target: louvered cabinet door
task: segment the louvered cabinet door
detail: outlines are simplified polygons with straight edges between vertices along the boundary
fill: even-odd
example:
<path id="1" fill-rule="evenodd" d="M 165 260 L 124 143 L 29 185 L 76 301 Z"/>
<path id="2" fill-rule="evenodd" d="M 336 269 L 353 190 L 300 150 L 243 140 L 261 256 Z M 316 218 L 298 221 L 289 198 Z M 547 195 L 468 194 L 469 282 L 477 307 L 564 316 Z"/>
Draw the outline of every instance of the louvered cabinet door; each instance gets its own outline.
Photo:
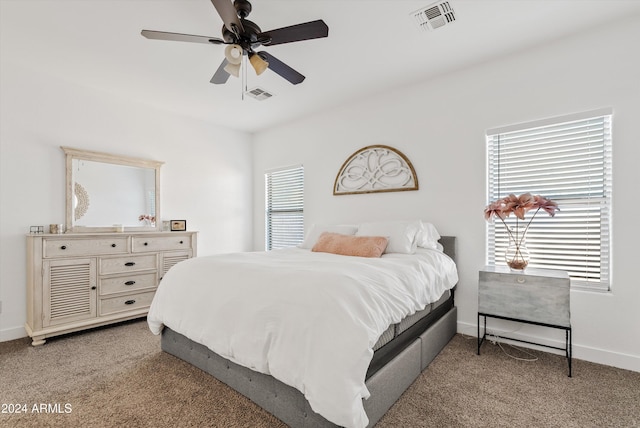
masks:
<path id="1" fill-rule="evenodd" d="M 96 292 L 97 277 L 96 272 L 96 259 L 92 258 L 84 259 L 60 260 L 44 261 L 43 266 L 44 270 L 43 287 L 43 326 L 47 327 L 96 317 Z"/>
<path id="2" fill-rule="evenodd" d="M 192 257 L 192 251 L 177 251 L 175 252 L 165 252 L 161 254 L 161 263 L 160 267 L 161 269 L 160 276 L 161 280 L 171 267 L 180 262 L 188 259 Z"/>

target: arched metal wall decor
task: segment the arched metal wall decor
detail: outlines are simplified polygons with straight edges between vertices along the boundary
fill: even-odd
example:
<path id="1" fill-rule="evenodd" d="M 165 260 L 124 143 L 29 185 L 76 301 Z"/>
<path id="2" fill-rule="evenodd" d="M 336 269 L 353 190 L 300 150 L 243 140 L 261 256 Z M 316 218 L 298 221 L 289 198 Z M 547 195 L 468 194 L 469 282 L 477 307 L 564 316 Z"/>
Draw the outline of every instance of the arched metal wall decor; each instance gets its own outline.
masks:
<path id="1" fill-rule="evenodd" d="M 395 148 L 383 145 L 372 145 L 360 149 L 353 154 L 344 162 L 335 179 L 333 194 L 337 195 L 418 190 L 418 179 L 412 164 L 406 156 Z"/>

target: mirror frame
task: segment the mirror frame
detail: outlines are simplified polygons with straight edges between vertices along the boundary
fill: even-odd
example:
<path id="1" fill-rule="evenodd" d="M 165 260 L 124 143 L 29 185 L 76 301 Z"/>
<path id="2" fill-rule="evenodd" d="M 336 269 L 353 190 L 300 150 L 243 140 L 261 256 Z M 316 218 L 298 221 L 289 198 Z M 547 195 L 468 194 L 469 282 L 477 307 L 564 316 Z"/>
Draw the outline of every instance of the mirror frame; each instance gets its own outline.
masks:
<path id="1" fill-rule="evenodd" d="M 160 167 L 165 162 L 99 152 L 84 150 L 63 146 L 60 147 L 65 152 L 66 178 L 66 232 L 70 233 L 87 232 L 85 233 L 100 232 L 117 232 L 124 231 L 128 232 L 147 231 L 162 231 L 160 211 Z M 73 205 L 73 191 L 74 187 L 72 169 L 72 162 L 77 159 L 113 164 L 154 169 L 155 173 L 155 213 L 156 219 L 155 226 L 136 226 L 124 227 L 121 231 L 115 226 L 75 226 L 73 219 L 74 208 Z"/>

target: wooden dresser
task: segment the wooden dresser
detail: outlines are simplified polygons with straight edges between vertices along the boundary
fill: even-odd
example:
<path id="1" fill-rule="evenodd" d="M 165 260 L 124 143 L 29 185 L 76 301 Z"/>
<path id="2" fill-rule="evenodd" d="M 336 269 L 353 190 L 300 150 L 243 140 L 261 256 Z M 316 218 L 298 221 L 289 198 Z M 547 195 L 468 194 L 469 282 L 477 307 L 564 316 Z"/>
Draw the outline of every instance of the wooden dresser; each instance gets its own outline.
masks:
<path id="1" fill-rule="evenodd" d="M 27 322 L 25 326 L 34 346 L 44 344 L 46 338 L 75 331 L 146 316 L 158 284 L 166 272 L 176 263 L 195 256 L 197 251 L 197 232 L 145 232 L 125 233 L 92 233 L 40 234 L 27 236 Z"/>

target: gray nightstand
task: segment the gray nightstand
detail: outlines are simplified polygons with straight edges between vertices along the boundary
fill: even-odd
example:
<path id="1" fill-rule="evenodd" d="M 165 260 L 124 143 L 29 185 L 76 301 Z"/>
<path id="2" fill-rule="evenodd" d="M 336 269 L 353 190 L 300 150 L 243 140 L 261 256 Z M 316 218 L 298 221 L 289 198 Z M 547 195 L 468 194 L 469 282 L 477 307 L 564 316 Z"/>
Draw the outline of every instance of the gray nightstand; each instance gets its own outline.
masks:
<path id="1" fill-rule="evenodd" d="M 555 349 L 564 350 L 568 361 L 569 378 L 572 374 L 572 333 L 570 321 L 570 281 L 567 272 L 557 270 L 533 269 L 527 269 L 523 272 L 515 272 L 506 267 L 498 266 L 487 266 L 479 272 L 478 307 L 478 345 L 477 352 L 480 356 L 480 348 L 487 335 L 486 327 L 487 317 L 509 320 L 565 330 L 565 347 L 561 348 L 517 339 L 508 339 Z M 484 330 L 481 337 L 480 333 L 481 317 L 484 317 Z"/>

